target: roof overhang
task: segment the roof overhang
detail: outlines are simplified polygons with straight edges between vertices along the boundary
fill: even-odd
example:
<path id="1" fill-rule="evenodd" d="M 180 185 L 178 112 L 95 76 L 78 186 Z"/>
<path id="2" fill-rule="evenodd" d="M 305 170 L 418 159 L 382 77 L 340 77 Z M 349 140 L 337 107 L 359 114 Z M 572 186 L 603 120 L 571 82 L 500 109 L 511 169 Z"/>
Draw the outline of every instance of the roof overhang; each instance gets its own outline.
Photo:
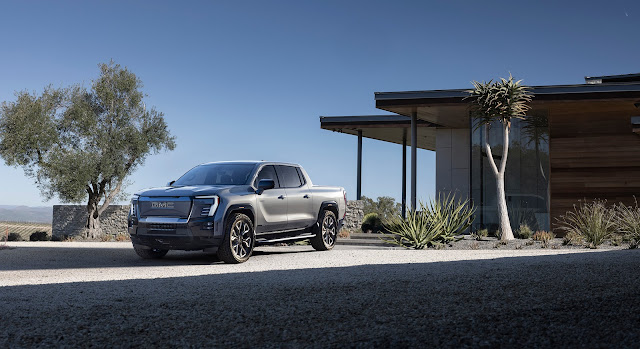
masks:
<path id="1" fill-rule="evenodd" d="M 403 144 L 403 139 L 406 139 L 406 144 L 411 145 L 410 129 L 411 125 L 411 121 L 410 117 L 399 115 L 366 115 L 364 116 L 321 116 L 320 119 L 322 129 L 354 135 L 358 135 L 358 131 L 362 131 L 362 137 L 369 138 L 399 144 Z M 423 120 L 418 120 L 417 127 L 417 138 L 416 146 L 422 149 L 435 150 L 435 141 L 436 125 L 430 122 Z"/>
<path id="2" fill-rule="evenodd" d="M 397 92 L 375 92 L 376 108 L 402 115 L 409 116 L 416 112 L 418 119 L 433 123 L 441 126 L 453 128 L 469 128 L 469 120 L 468 103 L 465 99 L 469 94 L 469 90 L 461 89 L 454 89 L 450 90 L 413 91 Z M 539 86 L 531 86 L 531 91 L 534 95 L 531 105 L 535 108 L 542 105 L 552 105 L 557 103 L 607 101 L 640 100 L 640 83 L 628 83 L 591 84 L 569 85 Z"/>

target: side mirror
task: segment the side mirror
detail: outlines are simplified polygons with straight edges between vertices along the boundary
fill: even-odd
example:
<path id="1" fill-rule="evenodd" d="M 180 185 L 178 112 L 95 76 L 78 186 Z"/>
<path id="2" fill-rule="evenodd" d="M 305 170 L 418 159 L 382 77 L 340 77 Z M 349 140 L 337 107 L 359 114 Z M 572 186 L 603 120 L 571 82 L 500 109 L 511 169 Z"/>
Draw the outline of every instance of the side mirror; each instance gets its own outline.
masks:
<path id="1" fill-rule="evenodd" d="M 167 186 L 172 186 L 172 184 L 176 181 L 174 180 L 169 182 L 168 181 Z"/>
<path id="2" fill-rule="evenodd" d="M 261 195 L 265 190 L 272 189 L 275 187 L 275 181 L 272 179 L 261 179 L 258 184 L 258 189 L 256 190 L 256 194 Z"/>

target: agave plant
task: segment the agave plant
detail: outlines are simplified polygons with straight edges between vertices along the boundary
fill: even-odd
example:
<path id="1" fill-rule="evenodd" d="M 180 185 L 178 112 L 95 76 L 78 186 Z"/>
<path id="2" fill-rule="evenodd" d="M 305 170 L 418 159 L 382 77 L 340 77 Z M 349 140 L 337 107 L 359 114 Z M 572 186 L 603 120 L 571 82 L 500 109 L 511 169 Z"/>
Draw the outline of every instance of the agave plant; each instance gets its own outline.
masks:
<path id="1" fill-rule="evenodd" d="M 386 229 L 389 233 L 380 238 L 385 242 L 407 248 L 424 249 L 433 243 L 439 235 L 444 222 L 433 221 L 432 216 L 428 211 L 427 207 L 420 201 L 420 210 L 409 210 L 405 219 L 398 215 L 392 218 L 384 224 Z"/>
<path id="2" fill-rule="evenodd" d="M 454 240 L 456 235 L 461 233 L 470 226 L 475 209 L 469 200 L 456 200 L 453 195 L 443 195 L 431 201 L 426 205 L 420 201 L 420 211 L 409 211 L 405 220 L 398 215 L 384 223 L 385 229 L 390 233 L 385 235 L 381 239 L 386 242 L 408 248 L 421 249 L 434 245 L 448 242 Z"/>
<path id="3" fill-rule="evenodd" d="M 438 199 L 430 201 L 428 208 L 430 214 L 433 221 L 443 222 L 439 238 L 444 242 L 448 242 L 454 240 L 456 235 L 462 234 L 465 230 L 471 226 L 472 221 L 472 217 L 476 209 L 473 204 L 470 203 L 469 199 L 456 199 L 454 195 L 450 194 L 438 195 Z"/>

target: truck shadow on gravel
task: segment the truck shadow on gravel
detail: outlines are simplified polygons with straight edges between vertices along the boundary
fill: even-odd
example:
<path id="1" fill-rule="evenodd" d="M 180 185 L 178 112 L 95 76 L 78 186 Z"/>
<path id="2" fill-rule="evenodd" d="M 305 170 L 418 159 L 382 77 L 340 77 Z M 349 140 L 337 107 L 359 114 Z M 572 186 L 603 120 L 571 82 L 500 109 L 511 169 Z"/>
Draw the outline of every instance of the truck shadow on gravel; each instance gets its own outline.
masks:
<path id="1" fill-rule="evenodd" d="M 3 322 L 0 332 L 0 343 L 3 347 L 66 346 L 137 347 L 197 346 L 270 347 L 508 347 L 635 347 L 640 339 L 640 306 L 638 299 L 640 260 L 640 251 L 625 250 L 588 253 L 447 262 L 369 265 L 345 267 L 227 273 L 173 278 L 109 281 L 4 287 L 0 289 L 0 312 Z"/>

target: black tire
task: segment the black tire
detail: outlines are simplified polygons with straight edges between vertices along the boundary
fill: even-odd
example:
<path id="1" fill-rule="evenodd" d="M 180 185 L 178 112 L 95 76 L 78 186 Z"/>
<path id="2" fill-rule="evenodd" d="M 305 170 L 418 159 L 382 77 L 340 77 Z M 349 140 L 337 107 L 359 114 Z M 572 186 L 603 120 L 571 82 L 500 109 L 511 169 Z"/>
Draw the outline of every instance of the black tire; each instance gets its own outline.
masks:
<path id="1" fill-rule="evenodd" d="M 318 223 L 315 229 L 316 235 L 310 239 L 311 243 L 315 250 L 320 251 L 324 251 L 331 250 L 335 245 L 338 232 L 337 233 L 338 225 L 336 216 L 331 210 L 324 210 L 320 216 Z"/>
<path id="2" fill-rule="evenodd" d="M 222 245 L 218 248 L 217 255 L 219 259 L 226 263 L 235 264 L 246 262 L 251 257 L 255 244 L 255 234 L 253 224 L 251 220 L 247 215 L 239 213 L 235 213 L 229 219 L 225 227 L 225 236 Z"/>
<path id="3" fill-rule="evenodd" d="M 159 259 L 164 257 L 168 252 L 168 250 L 158 249 L 147 249 L 139 247 L 135 245 L 134 244 L 134 249 L 135 251 L 141 258 L 146 259 Z"/>

